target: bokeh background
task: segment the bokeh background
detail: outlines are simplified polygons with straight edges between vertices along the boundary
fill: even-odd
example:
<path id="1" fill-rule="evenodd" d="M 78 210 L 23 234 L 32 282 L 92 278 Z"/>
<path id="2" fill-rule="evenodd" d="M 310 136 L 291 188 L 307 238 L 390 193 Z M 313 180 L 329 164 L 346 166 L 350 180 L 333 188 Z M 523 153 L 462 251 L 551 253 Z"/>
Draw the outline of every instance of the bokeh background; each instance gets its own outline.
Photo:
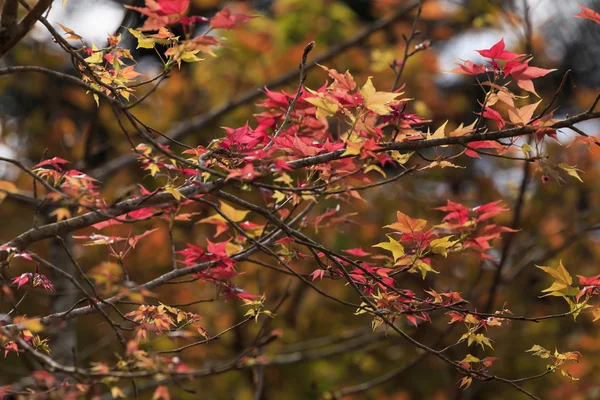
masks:
<path id="1" fill-rule="evenodd" d="M 258 16 L 232 31 L 219 33 L 227 38 L 225 46 L 213 49 L 218 57 L 182 67 L 160 83 L 154 94 L 133 110 L 137 116 L 165 134 L 221 108 L 229 109 L 200 128 L 187 128 L 180 140 L 190 145 L 204 145 L 223 134 L 222 126 L 239 127 L 259 112 L 259 88 L 293 91 L 297 84 L 297 68 L 304 46 L 313 39 L 317 44 L 311 58 L 326 54 L 408 3 L 403 0 L 265 0 L 245 1 L 191 0 L 192 14 L 210 16 L 227 4 L 236 12 Z M 571 73 L 556 101 L 556 118 L 587 110 L 600 86 L 600 28 L 591 21 L 573 18 L 580 4 L 600 11 L 600 1 L 572 0 L 426 0 L 418 25 L 420 33 L 414 44 L 430 39 L 432 46 L 409 59 L 401 81 L 407 96 L 413 98 L 407 110 L 431 121 L 432 129 L 448 120 L 451 127 L 473 122 L 483 94 L 473 77 L 446 73 L 462 60 L 484 61 L 474 50 L 488 48 L 503 37 L 510 51 L 533 53 L 533 65 L 557 70 L 536 82 L 536 89 L 547 105 L 567 71 Z M 283 334 L 268 350 L 281 357 L 308 354 L 298 362 L 266 368 L 264 399 L 313 399 L 333 390 L 367 381 L 404 365 L 417 351 L 394 336 L 370 332 L 370 321 L 323 299 L 289 277 L 247 264 L 239 285 L 266 296 L 273 305 L 288 287 L 292 293 L 270 325 Z M 537 297 L 549 284 L 543 273 L 533 265 L 556 265 L 561 258 L 573 276 L 599 274 L 600 175 L 598 146 L 571 145 L 575 132 L 563 131 L 545 149 L 552 159 L 582 168 L 584 184 L 576 181 L 542 183 L 541 174 L 532 168 L 520 228 L 508 257 L 498 298 L 517 315 L 533 316 L 567 311 L 561 299 Z M 70 160 L 76 168 L 102 180 L 103 195 L 114 200 L 140 182 L 152 189 L 152 179 L 122 155 L 131 151 L 108 105 L 99 106 L 81 89 L 39 73 L 0 76 L 0 154 L 33 165 L 43 158 L 57 156 Z M 500 199 L 512 209 L 524 171 L 522 163 L 499 158 L 459 159 L 465 169 L 436 169 L 363 194 L 367 202 L 342 203 L 339 215 L 350 214 L 334 228 L 312 229 L 311 236 L 334 249 L 365 248 L 382 240 L 382 226 L 394 220 L 396 210 L 437 223 L 444 214 L 433 210 L 450 200 L 472 206 Z M 534 344 L 563 351 L 579 350 L 584 356 L 568 370 L 581 380 L 572 382 L 556 373 L 523 385 L 544 399 L 600 399 L 600 325 L 584 312 L 575 323 L 570 317 L 536 323 L 514 322 L 490 333 L 495 349 L 484 354 L 499 357 L 492 372 L 505 377 L 531 376 L 544 371 L 545 362 L 524 352 Z M 57 0 L 47 18 L 71 28 L 90 44 L 104 45 L 108 33 L 123 32 L 122 45 L 130 48 L 142 73 L 151 78 L 163 68 L 155 51 L 135 50 L 136 40 L 121 27 L 138 27 L 142 21 L 139 14 L 126 12 L 123 1 L 97 0 L 70 0 L 64 10 Z M 380 399 L 518 399 L 520 395 L 505 384 L 475 384 L 467 391 L 457 390 L 458 373 L 431 356 L 399 376 L 351 398 Z M 360 85 L 371 75 L 377 88 L 391 88 L 394 76 L 389 64 L 404 54 L 403 34 L 410 34 L 414 12 L 328 58 L 323 64 L 341 71 L 350 70 Z M 475 307 L 482 307 L 497 264 L 461 253 L 441 261 L 434 282 L 410 275 L 401 283 L 412 290 L 433 289 L 462 291 Z M 0 66 L 37 65 L 76 75 L 68 57 L 55 45 L 43 27 L 39 27 L 0 61 Z M 98 316 L 85 316 L 66 329 L 77 348 L 77 362 L 112 361 L 118 348 L 110 329 Z M 174 387 L 172 398 L 252 399 L 253 374 L 242 370 L 182 384 L 196 394 Z M 140 283 L 169 270 L 171 260 L 165 228 L 141 241 L 126 263 Z M 245 324 L 210 346 L 192 348 L 181 357 L 196 366 L 231 358 L 253 340 L 258 326 Z M 33 207 L 10 197 L 0 205 L 0 241 L 5 242 L 32 226 Z M 217 332 L 238 322 L 246 311 L 237 301 L 197 304 L 188 309 L 201 314 L 209 332 Z M 462 335 L 460 329 L 448 331 L 447 318 L 439 315 L 430 323 L 407 329 L 427 343 L 453 344 Z M 184 303 L 215 295 L 211 285 L 192 282 L 157 290 L 163 302 Z M 0 385 L 19 382 L 30 373 L 26 361 L 12 354 L 0 360 Z M 90 276 L 101 274 L 106 248 L 84 248 L 75 241 L 72 249 Z M 31 288 L 32 295 L 21 305 L 28 315 L 43 315 L 55 309 L 56 295 Z M 213 234 L 209 227 L 189 222 L 179 224 L 174 232 L 176 243 L 203 242 Z M 7 164 L 0 164 L 0 179 L 13 180 L 25 191 L 32 186 L 29 178 Z M 326 72 L 317 67 L 310 70 L 305 86 L 315 89 L 326 83 Z M 333 283 L 329 290 L 339 297 L 357 301 L 349 288 Z M 164 349 L 185 339 L 162 337 L 151 342 L 153 349 Z M 577 125 L 584 132 L 595 136 L 600 129 L 597 120 Z M 33 249 L 44 255 L 52 252 L 52 243 L 38 243 Z M 165 225 L 160 221 L 138 224 L 136 232 Z M 459 361 L 469 350 L 462 344 L 450 352 Z M 74 296 L 71 287 L 58 285 L 57 296 Z M 315 216 L 336 205 L 335 201 L 319 203 Z M 498 224 L 511 224 L 511 212 L 498 216 Z M 311 273 L 315 266 L 297 264 L 301 271 Z M 501 242 L 490 253 L 499 258 Z M 21 273 L 16 263 L 9 276 Z M 2 302 L 0 312 L 6 312 L 10 305 Z M 209 212 L 198 207 L 200 219 Z"/>

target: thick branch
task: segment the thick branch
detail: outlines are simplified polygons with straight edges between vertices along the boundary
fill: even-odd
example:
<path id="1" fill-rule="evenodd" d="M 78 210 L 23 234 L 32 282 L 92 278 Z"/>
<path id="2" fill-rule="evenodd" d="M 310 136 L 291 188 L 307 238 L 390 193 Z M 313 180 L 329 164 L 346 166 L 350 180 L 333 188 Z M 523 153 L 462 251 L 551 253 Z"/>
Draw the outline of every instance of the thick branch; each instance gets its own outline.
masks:
<path id="1" fill-rule="evenodd" d="M 18 25 L 14 30 L 14 35 L 11 36 L 9 40 L 0 45 L 0 58 L 3 56 L 23 38 L 33 27 L 36 22 L 49 7 L 52 3 L 52 0 L 40 0 L 29 12 Z M 4 16 L 4 7 L 3 9 L 3 18 Z"/>

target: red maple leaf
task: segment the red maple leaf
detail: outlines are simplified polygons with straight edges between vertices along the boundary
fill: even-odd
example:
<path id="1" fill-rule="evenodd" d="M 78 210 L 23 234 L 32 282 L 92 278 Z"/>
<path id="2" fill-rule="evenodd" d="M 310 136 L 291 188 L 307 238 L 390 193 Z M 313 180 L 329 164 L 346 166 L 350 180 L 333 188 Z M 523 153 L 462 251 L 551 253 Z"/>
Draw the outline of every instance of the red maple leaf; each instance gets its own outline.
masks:
<path id="1" fill-rule="evenodd" d="M 225 249 L 230 240 L 218 243 L 214 243 L 208 240 L 207 241 L 208 245 L 207 246 L 207 251 L 213 255 L 220 258 L 228 258 L 228 256 Z"/>
<path id="2" fill-rule="evenodd" d="M 499 129 L 502 129 L 505 125 L 505 123 L 500 113 L 499 112 L 488 107 L 485 107 L 485 109 L 482 115 L 485 119 L 486 118 L 493 120 L 497 123 Z"/>
<path id="3" fill-rule="evenodd" d="M 463 205 L 458 203 L 453 202 L 448 199 L 446 207 L 445 205 L 434 209 L 447 212 L 449 213 L 443 218 L 444 221 L 451 220 L 456 220 L 458 224 L 463 225 L 468 221 L 469 209 Z"/>
<path id="4" fill-rule="evenodd" d="M 217 29 L 232 29 L 239 23 L 243 23 L 254 17 L 243 14 L 232 14 L 228 8 L 224 8 L 224 9 L 216 13 L 214 17 L 210 20 L 210 24 L 212 28 Z"/>
<path id="5" fill-rule="evenodd" d="M 33 274 L 31 273 L 24 273 L 19 276 L 14 278 L 12 282 L 11 283 L 13 284 L 17 284 L 17 289 L 26 284 L 33 276 Z"/>
<path id="6" fill-rule="evenodd" d="M 521 55 L 511 52 L 505 51 L 505 45 L 503 37 L 499 42 L 495 44 L 489 49 L 479 50 L 475 50 L 482 56 L 494 60 L 513 60 Z"/>
<path id="7" fill-rule="evenodd" d="M 583 6 L 579 5 L 577 6 L 581 8 L 582 12 L 573 16 L 577 18 L 582 18 L 589 19 L 595 22 L 600 24 L 600 13 L 596 12 L 593 10 Z"/>
<path id="8" fill-rule="evenodd" d="M 343 252 L 344 252 L 351 255 L 359 257 L 369 256 L 369 253 L 367 253 L 363 250 L 360 248 L 355 248 L 351 249 L 343 250 Z"/>
<path id="9" fill-rule="evenodd" d="M 468 61 L 464 61 L 464 64 L 457 64 L 457 68 L 456 68 L 448 72 L 459 74 L 472 75 L 478 75 L 487 71 L 487 68 L 483 65 L 476 64 L 472 62 L 467 60 Z"/>
<path id="10" fill-rule="evenodd" d="M 552 69 L 546 69 L 529 66 L 528 64 L 530 60 L 524 61 L 515 60 L 507 63 L 503 71 L 505 76 L 511 75 L 516 81 L 518 86 L 525 90 L 535 94 L 536 93 L 533 84 L 532 79 L 542 77 L 553 71 Z"/>
<path id="11" fill-rule="evenodd" d="M 158 12 L 159 15 L 173 15 L 175 14 L 180 15 L 186 12 L 189 6 L 189 0 L 156 0 L 161 9 Z"/>
<path id="12" fill-rule="evenodd" d="M 600 286 L 600 274 L 590 277 L 585 277 L 580 275 L 576 275 L 578 276 L 580 285 L 587 286 Z"/>
<path id="13" fill-rule="evenodd" d="M 470 149 L 496 149 L 500 151 L 505 149 L 502 144 L 492 140 L 486 141 L 470 142 L 467 146 L 469 150 L 464 151 L 466 155 L 473 158 L 481 158 L 476 152 Z"/>
<path id="14" fill-rule="evenodd" d="M 62 167 L 61 169 L 62 164 L 69 163 L 69 161 L 63 159 L 58 157 L 54 157 L 51 159 L 45 160 L 39 163 L 32 168 L 35 169 L 43 167 L 49 165 L 59 171 L 62 171 Z"/>
<path id="15" fill-rule="evenodd" d="M 477 221 L 482 221 L 493 217 L 501 213 L 501 212 L 508 211 L 508 209 L 500 205 L 501 200 L 497 200 L 499 201 L 492 202 L 473 208 L 473 211 L 481 214 L 477 219 Z"/>

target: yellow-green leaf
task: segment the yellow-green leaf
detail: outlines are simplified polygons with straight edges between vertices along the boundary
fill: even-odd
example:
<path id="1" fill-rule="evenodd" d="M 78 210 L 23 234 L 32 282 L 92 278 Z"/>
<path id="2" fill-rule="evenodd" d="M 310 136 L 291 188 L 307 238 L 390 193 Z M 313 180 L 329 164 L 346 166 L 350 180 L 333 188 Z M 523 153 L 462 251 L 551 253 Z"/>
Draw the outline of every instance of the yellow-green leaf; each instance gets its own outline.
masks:
<path id="1" fill-rule="evenodd" d="M 564 163 L 560 163 L 558 166 L 562 169 L 569 175 L 577 179 L 581 182 L 583 182 L 578 173 L 578 172 L 582 172 L 579 170 L 573 166 L 569 166 L 569 165 Z"/>
<path id="2" fill-rule="evenodd" d="M 372 247 L 378 247 L 387 250 L 391 252 L 393 256 L 394 262 L 405 254 L 403 246 L 397 241 L 392 238 L 388 235 L 387 236 L 389 241 L 387 242 L 383 242 L 375 245 Z"/>
<path id="3" fill-rule="evenodd" d="M 226 216 L 234 222 L 242 222 L 250 211 L 246 210 L 238 210 L 227 204 L 222 201 L 220 201 L 221 208 L 220 206 L 220 208 L 223 213 Z"/>
<path id="4" fill-rule="evenodd" d="M 153 38 L 149 38 L 147 37 L 140 31 L 134 30 L 136 29 L 128 28 L 129 32 L 135 37 L 137 38 L 138 42 L 138 44 L 136 48 L 146 48 L 150 49 L 154 48 L 155 44 L 155 40 Z"/>
<path id="5" fill-rule="evenodd" d="M 317 108 L 316 114 L 316 118 L 327 117 L 335 115 L 339 108 L 337 102 L 330 98 L 325 96 L 321 93 L 316 97 L 306 98 L 305 100 L 309 103 L 313 105 Z"/>
<path id="6" fill-rule="evenodd" d="M 447 257 L 447 253 L 448 249 L 460 241 L 459 240 L 451 241 L 452 235 L 433 240 L 430 244 L 430 247 L 434 254 L 441 254 L 445 257 Z"/>
<path id="7" fill-rule="evenodd" d="M 415 261 L 414 266 L 409 272 L 416 272 L 416 270 L 420 271 L 422 275 L 422 276 L 424 280 L 428 272 L 439 273 L 439 272 L 433 269 L 429 264 L 425 262 L 420 259 L 419 259 Z"/>
<path id="8" fill-rule="evenodd" d="M 93 42 L 92 45 L 92 50 L 93 52 L 91 56 L 88 57 L 83 60 L 90 64 L 98 64 L 103 62 L 103 58 L 102 51 L 101 52 Z"/>
<path id="9" fill-rule="evenodd" d="M 369 77 L 366 83 L 360 90 L 361 95 L 363 96 L 364 102 L 365 107 L 370 110 L 380 115 L 385 115 L 390 113 L 391 109 L 388 104 L 403 93 L 378 92 L 374 87 L 371 81 L 372 77 Z"/>

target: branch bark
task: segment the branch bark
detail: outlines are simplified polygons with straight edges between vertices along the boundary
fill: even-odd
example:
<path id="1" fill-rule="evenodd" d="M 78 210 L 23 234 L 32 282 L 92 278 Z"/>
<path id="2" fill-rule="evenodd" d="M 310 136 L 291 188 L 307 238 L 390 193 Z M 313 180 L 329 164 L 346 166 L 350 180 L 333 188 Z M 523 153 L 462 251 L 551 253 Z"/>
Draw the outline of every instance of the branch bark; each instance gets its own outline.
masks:
<path id="1" fill-rule="evenodd" d="M 12 33 L 8 39 L 0 44 L 0 58 L 2 57 L 20 41 L 21 41 L 28 32 L 32 29 L 34 25 L 43 14 L 49 8 L 52 3 L 52 0 L 40 0 L 26 15 L 16 27 L 12 26 Z M 4 12 L 8 4 L 7 17 L 10 23 L 10 14 L 16 6 L 11 3 L 16 3 L 16 1 L 9 0 L 5 5 L 3 9 L 2 17 L 3 23 L 4 21 L 5 13 Z"/>

